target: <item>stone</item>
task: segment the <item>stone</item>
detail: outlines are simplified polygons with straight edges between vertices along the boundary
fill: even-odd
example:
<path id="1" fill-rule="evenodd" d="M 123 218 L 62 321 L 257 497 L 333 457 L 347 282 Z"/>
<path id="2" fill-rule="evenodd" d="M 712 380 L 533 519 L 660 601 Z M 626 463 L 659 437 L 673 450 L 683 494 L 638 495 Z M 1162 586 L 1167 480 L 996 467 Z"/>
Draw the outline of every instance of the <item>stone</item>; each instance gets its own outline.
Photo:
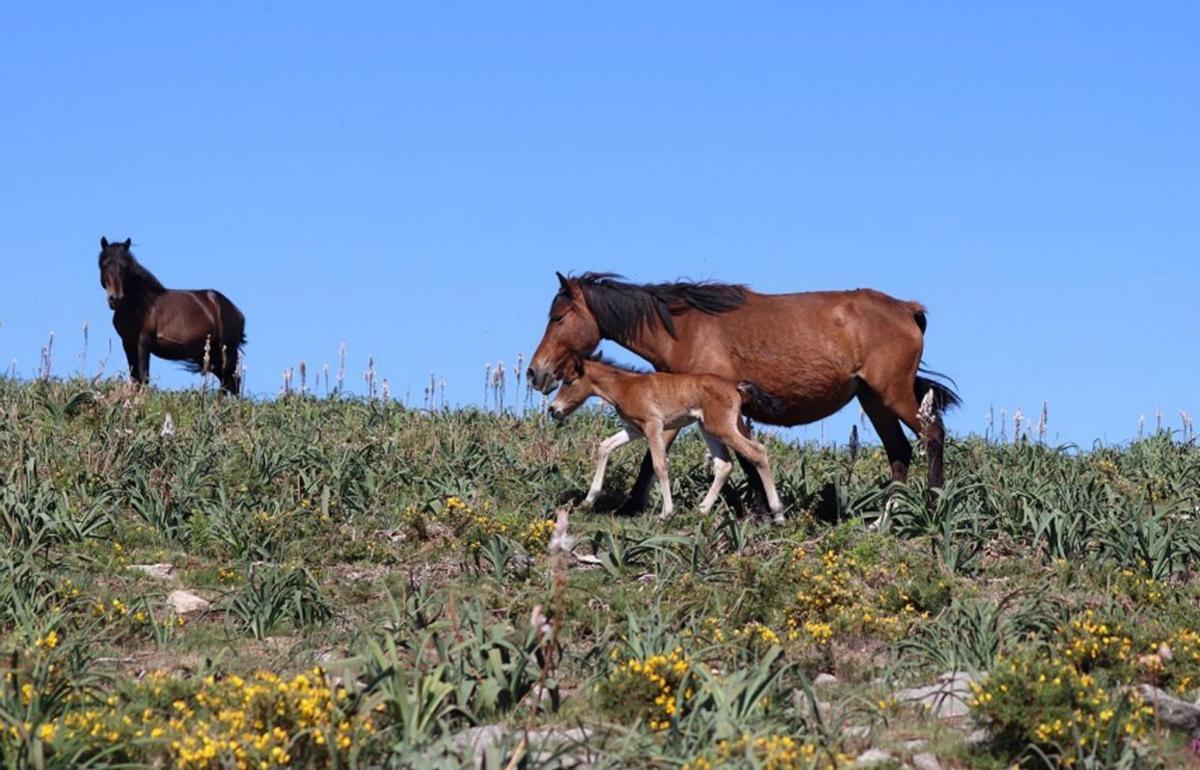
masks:
<path id="1" fill-rule="evenodd" d="M 916 770 L 941 770 L 940 762 L 934 754 L 927 752 L 917 754 L 912 757 L 912 762 Z"/>
<path id="2" fill-rule="evenodd" d="M 456 734 L 452 742 L 458 750 L 471 755 L 473 767 L 480 768 L 484 766 L 488 749 L 495 745 L 507 742 L 511 746 L 523 736 L 520 728 L 506 728 L 499 725 L 486 725 L 468 729 Z M 525 750 L 536 764 L 550 761 L 552 757 L 561 753 L 561 749 L 584 744 L 592 734 L 588 728 L 571 728 L 567 729 L 549 729 L 523 734 L 526 739 Z M 570 762 L 565 756 L 558 756 L 559 766 L 568 767 L 583 767 L 589 763 L 578 758 Z"/>
<path id="3" fill-rule="evenodd" d="M 167 563 L 156 563 L 152 564 L 136 564 L 130 565 L 130 569 L 141 572 L 150 577 L 162 580 L 168 580 L 172 579 L 174 570 L 174 565 Z"/>
<path id="4" fill-rule="evenodd" d="M 894 700 L 903 705 L 915 705 L 925 707 L 930 714 L 939 719 L 954 719 L 964 717 L 969 714 L 968 700 L 970 696 L 970 685 L 977 680 L 976 676 L 966 672 L 952 672 L 943 675 L 932 685 L 899 690 L 893 694 Z"/>
<path id="5" fill-rule="evenodd" d="M 892 756 L 886 751 L 876 748 L 871 748 L 861 754 L 857 757 L 853 766 L 855 768 L 870 768 L 892 762 Z"/>
<path id="6" fill-rule="evenodd" d="M 1165 691 L 1148 684 L 1143 684 L 1138 687 L 1138 692 L 1147 703 L 1155 707 L 1157 720 L 1162 723 L 1172 728 L 1190 732 L 1200 731 L 1200 707 L 1174 697 Z"/>
<path id="7" fill-rule="evenodd" d="M 838 684 L 839 680 L 835 675 L 823 672 L 817 675 L 813 681 L 813 684 L 818 687 L 831 686 Z"/>
<path id="8" fill-rule="evenodd" d="M 181 615 L 188 614 L 204 610 L 211 606 L 208 601 L 192 593 L 181 590 L 177 590 L 171 592 L 167 597 L 167 602 L 175 612 Z"/>

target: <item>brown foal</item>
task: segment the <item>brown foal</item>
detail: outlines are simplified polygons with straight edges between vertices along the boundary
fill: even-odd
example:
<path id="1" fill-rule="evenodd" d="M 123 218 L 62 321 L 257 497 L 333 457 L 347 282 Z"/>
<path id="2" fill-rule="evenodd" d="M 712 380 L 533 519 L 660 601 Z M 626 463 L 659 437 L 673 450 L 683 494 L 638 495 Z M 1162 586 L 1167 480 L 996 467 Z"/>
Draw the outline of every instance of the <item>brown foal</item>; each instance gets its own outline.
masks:
<path id="1" fill-rule="evenodd" d="M 591 505 L 600 493 L 609 455 L 621 446 L 640 438 L 647 439 L 653 468 L 662 492 L 662 519 L 669 518 L 674 512 L 668 472 L 666 431 L 672 435 L 693 422 L 699 422 L 701 434 L 712 456 L 714 479 L 700 506 L 700 511 L 708 513 L 733 469 L 729 449 L 747 459 L 757 470 L 762 480 L 769 507 L 778 523 L 783 521 L 782 506 L 773 482 L 766 449 L 762 444 L 749 438 L 741 414 L 743 406 L 751 400 L 770 399 L 750 382 L 737 383 L 714 375 L 634 372 L 597 359 L 574 356 L 567 363 L 561 376 L 561 384 L 549 411 L 556 420 L 563 421 L 592 396 L 597 396 L 615 408 L 627 427 L 602 442 L 599 448 L 597 467 L 585 503 Z"/>

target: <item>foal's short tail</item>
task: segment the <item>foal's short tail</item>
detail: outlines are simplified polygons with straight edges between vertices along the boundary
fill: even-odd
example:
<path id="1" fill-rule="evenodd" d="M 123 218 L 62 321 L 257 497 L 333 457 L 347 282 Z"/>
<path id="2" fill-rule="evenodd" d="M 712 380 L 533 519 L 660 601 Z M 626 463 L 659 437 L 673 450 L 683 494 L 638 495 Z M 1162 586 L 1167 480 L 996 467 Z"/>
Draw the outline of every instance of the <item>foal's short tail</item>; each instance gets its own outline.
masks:
<path id="1" fill-rule="evenodd" d="M 933 394 L 933 406 L 936 413 L 940 415 L 945 411 L 961 405 L 961 398 L 953 388 L 954 381 L 946 375 L 920 366 L 914 384 L 914 392 L 918 402 L 922 404 L 928 392 Z M 947 380 L 949 384 L 938 380 Z"/>
<path id="2" fill-rule="evenodd" d="M 786 409 L 784 402 L 780 399 L 768 393 L 751 381 L 740 381 L 737 387 L 741 395 L 743 407 L 748 405 L 753 407 L 763 420 L 771 423 L 773 419 L 782 421 L 782 416 Z"/>

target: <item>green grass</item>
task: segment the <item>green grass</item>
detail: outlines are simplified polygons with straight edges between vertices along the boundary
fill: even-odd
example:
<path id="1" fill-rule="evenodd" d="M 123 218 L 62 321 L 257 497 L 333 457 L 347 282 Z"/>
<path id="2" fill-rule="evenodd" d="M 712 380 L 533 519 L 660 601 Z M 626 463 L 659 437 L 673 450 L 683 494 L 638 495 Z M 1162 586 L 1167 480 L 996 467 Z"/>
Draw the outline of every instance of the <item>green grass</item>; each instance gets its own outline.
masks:
<path id="1" fill-rule="evenodd" d="M 0 669 L 0 752 L 4 767 L 161 766 L 459 767 L 471 755 L 466 729 L 501 724 L 503 736 L 481 756 L 487 767 L 556 766 L 583 758 L 610 767 L 833 767 L 876 745 L 903 763 L 921 738 L 951 767 L 1072 764 L 1082 767 L 1178 766 L 1187 741 L 1160 728 L 1127 688 L 1148 681 L 1193 701 L 1200 692 L 1200 607 L 1195 568 L 1200 552 L 1200 450 L 1163 433 L 1121 448 L 1074 449 L 956 439 L 947 446 L 947 488 L 930 496 L 919 480 L 897 488 L 884 531 L 867 531 L 885 503 L 889 469 L 879 448 L 845 451 L 768 441 L 789 524 L 737 518 L 724 501 L 707 517 L 693 509 L 710 482 L 701 441 L 686 436 L 672 452 L 672 482 L 682 510 L 670 521 L 573 510 L 568 532 L 586 564 L 549 547 L 556 511 L 583 496 L 598 441 L 616 426 L 600 413 L 582 413 L 560 429 L 544 419 L 468 410 L 428 413 L 361 401 L 290 397 L 271 402 L 236 401 L 197 391 L 170 393 L 78 381 L 0 382 Z M 952 670 L 990 672 L 973 696 L 973 720 L 988 730 L 988 741 L 968 746 L 965 723 L 944 723 L 890 700 L 893 691 Z M 602 503 L 616 501 L 632 480 L 641 452 L 633 449 L 614 457 Z M 213 602 L 204 612 L 177 618 L 165 598 L 180 588 Z M 524 732 L 586 728 L 551 747 Z M 150 578 L 131 564 L 173 564 L 171 580 Z M 834 673 L 838 684 L 813 688 L 818 673 Z M 161 434 L 169 412 L 175 433 Z"/>

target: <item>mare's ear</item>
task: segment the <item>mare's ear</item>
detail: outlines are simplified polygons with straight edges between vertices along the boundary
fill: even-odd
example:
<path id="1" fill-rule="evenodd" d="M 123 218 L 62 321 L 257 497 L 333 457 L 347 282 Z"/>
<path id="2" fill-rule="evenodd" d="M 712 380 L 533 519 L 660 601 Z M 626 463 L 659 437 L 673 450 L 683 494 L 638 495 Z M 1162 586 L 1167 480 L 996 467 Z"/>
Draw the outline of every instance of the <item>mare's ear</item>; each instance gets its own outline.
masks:
<path id="1" fill-rule="evenodd" d="M 108 245 L 109 245 L 107 240 L 106 237 L 102 236 L 100 240 L 100 244 L 102 249 L 107 249 Z"/>
<path id="2" fill-rule="evenodd" d="M 123 244 L 126 250 L 128 250 L 131 246 L 131 238 L 127 238 L 124 242 Z"/>
<path id="3" fill-rule="evenodd" d="M 560 282 L 560 286 L 563 292 L 570 293 L 570 284 L 568 279 L 560 272 L 556 272 L 556 276 Z"/>

